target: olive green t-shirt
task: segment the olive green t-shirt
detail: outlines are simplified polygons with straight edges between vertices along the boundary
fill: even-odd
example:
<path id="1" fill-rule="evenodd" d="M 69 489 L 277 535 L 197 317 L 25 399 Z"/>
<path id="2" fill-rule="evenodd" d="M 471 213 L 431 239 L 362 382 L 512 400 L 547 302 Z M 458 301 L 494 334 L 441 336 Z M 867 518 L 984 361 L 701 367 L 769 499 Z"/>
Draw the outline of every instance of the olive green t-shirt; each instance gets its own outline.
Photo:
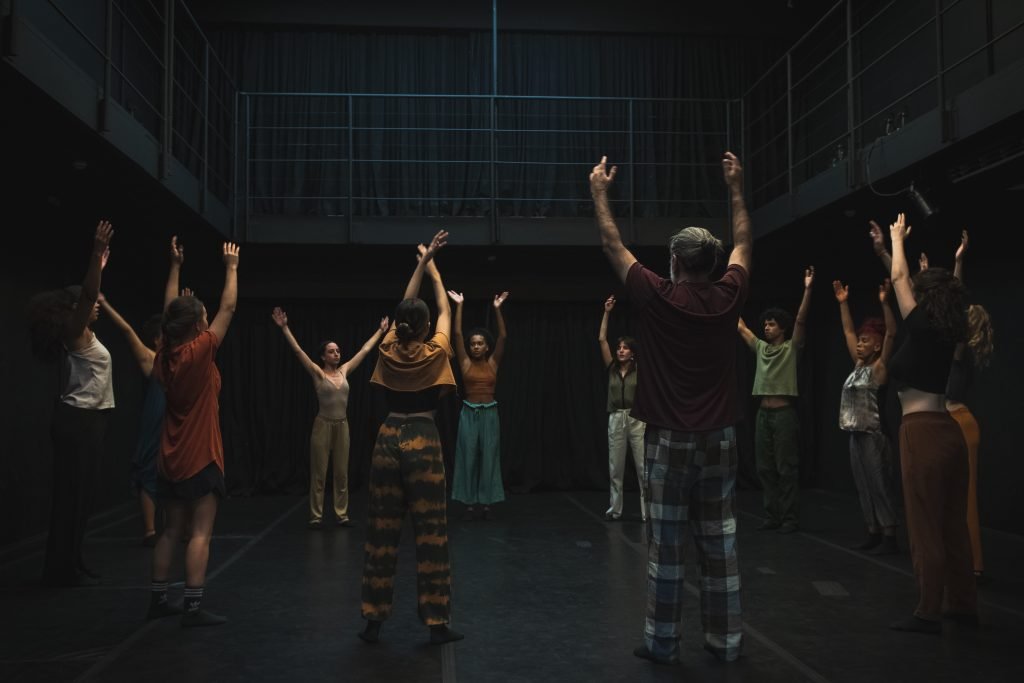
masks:
<path id="1" fill-rule="evenodd" d="M 756 372 L 752 392 L 753 396 L 798 396 L 797 379 L 797 358 L 798 350 L 793 344 L 791 338 L 776 346 L 757 338 L 754 349 L 756 360 Z"/>

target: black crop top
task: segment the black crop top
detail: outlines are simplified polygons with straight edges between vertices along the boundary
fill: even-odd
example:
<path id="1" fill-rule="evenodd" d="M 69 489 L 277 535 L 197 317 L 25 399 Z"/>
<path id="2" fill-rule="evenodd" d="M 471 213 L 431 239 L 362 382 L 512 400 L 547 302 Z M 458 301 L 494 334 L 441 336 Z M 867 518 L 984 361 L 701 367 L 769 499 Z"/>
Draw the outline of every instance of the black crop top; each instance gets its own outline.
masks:
<path id="1" fill-rule="evenodd" d="M 966 404 L 967 396 L 974 379 L 974 360 L 968 346 L 964 351 L 960 359 L 954 358 L 951 368 L 945 393 L 948 400 Z"/>
<path id="2" fill-rule="evenodd" d="M 932 327 L 923 308 L 918 304 L 905 319 L 908 336 L 900 347 L 894 354 L 888 365 L 889 374 L 899 388 L 910 388 L 936 394 L 943 394 L 946 388 L 956 344 L 944 338 L 940 332 Z"/>
<path id="3" fill-rule="evenodd" d="M 405 392 L 386 389 L 386 400 L 389 411 L 401 413 L 415 413 L 436 410 L 440 401 L 441 386 L 434 386 L 418 392 Z"/>

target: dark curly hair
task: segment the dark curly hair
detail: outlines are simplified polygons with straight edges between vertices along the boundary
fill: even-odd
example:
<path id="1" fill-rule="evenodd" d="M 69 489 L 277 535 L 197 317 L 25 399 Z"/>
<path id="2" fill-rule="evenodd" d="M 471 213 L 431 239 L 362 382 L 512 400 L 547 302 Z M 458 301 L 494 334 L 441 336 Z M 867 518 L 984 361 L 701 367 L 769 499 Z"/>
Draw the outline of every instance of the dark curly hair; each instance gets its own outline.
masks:
<path id="1" fill-rule="evenodd" d="M 914 274 L 912 281 L 913 294 L 917 305 L 922 307 L 932 328 L 939 332 L 947 340 L 956 343 L 966 340 L 968 335 L 967 311 L 964 302 L 964 291 L 961 283 L 947 268 L 931 267 Z"/>
<path id="2" fill-rule="evenodd" d="M 394 317 L 396 334 L 400 341 L 407 341 L 415 339 L 425 332 L 430 322 L 430 313 L 426 303 L 420 298 L 409 298 L 400 302 L 395 309 Z"/>
<path id="3" fill-rule="evenodd" d="M 777 307 L 770 307 L 762 312 L 759 317 L 759 321 L 762 329 L 764 328 L 764 323 L 768 320 L 774 320 L 783 330 L 785 338 L 789 338 L 792 332 L 794 319 L 792 315 L 784 309 Z"/>

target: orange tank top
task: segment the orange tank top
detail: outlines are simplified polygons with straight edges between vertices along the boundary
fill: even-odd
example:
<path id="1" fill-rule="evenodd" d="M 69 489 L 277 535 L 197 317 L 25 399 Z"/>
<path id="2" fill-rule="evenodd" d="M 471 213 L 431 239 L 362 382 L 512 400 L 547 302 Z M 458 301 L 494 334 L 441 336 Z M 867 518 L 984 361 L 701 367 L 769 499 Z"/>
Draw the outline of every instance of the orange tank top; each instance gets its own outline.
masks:
<path id="1" fill-rule="evenodd" d="M 463 374 L 464 391 L 465 396 L 494 395 L 497 377 L 497 373 L 487 360 L 471 362 L 470 366 Z"/>

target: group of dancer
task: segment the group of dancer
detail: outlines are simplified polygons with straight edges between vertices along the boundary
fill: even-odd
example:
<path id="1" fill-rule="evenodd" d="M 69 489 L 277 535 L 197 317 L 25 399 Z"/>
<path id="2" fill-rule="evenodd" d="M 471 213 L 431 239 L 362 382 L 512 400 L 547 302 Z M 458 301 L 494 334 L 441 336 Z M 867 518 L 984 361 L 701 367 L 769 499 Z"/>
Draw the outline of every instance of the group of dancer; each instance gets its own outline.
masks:
<path id="1" fill-rule="evenodd" d="M 741 415 L 734 346 L 737 335 L 757 357 L 753 393 L 760 401 L 756 422 L 756 460 L 766 499 L 763 528 L 788 533 L 798 529 L 797 357 L 803 347 L 814 268 L 805 270 L 803 297 L 795 319 L 781 308 L 761 314 L 762 341 L 740 317 L 749 292 L 754 239 L 743 195 L 743 168 L 728 151 L 721 162 L 732 208 L 732 251 L 703 227 L 685 227 L 670 239 L 670 278 L 663 278 L 641 264 L 623 243 L 607 199 L 617 171 L 602 158 L 589 177 L 603 251 L 629 296 L 638 337 L 619 337 L 614 356 L 606 338 L 615 297 L 606 300 L 598 340 L 608 379 L 609 521 L 623 516 L 622 477 L 628 445 L 640 483 L 640 509 L 649 533 L 648 583 L 644 643 L 634 654 L 658 663 L 676 662 L 679 654 L 686 535 L 691 534 L 697 547 L 705 649 L 724 662 L 738 658 L 743 641 L 734 497 L 738 462 L 736 425 Z M 201 300 L 178 286 L 185 250 L 172 238 L 170 271 L 158 325 L 147 322 L 141 340 L 99 292 L 114 229 L 101 221 L 82 286 L 39 295 L 31 304 L 35 351 L 62 360 L 60 396 L 53 419 L 54 491 L 45 578 L 56 585 L 89 585 L 96 582 L 81 553 L 91 482 L 113 401 L 110 355 L 91 330 L 101 304 L 125 335 L 148 382 L 135 465 L 147 544 L 154 544 L 149 619 L 180 614 L 183 627 L 221 624 L 226 619 L 202 608 L 210 540 L 219 502 L 225 494 L 223 448 L 219 424 L 220 376 L 214 360 L 237 307 L 238 245 L 224 243 L 225 282 L 219 308 L 211 321 Z M 350 375 L 376 347 L 378 354 L 370 382 L 381 389 L 388 408 L 372 452 L 362 591 L 363 641 L 376 643 L 392 609 L 397 554 L 404 517 L 410 515 L 415 536 L 419 615 L 435 644 L 462 639 L 450 626 L 451 590 L 445 469 L 435 417 L 441 398 L 455 390 L 454 357 L 464 385 L 452 498 L 465 503 L 465 519 L 487 519 L 503 495 L 495 387 L 508 336 L 502 310 L 508 291 L 493 297 L 498 336 L 481 327 L 462 335 L 463 294 L 445 287 L 436 260 L 449 235 L 443 230 L 417 249 L 415 268 L 391 319 L 386 316 L 356 353 L 343 364 L 337 342 L 321 343 L 317 364 L 293 337 L 285 311 L 275 307 L 271 316 L 312 380 L 319 404 L 310 439 L 310 529 L 323 528 L 326 470 L 333 469 L 334 521 L 350 527 L 347 473 L 349 436 L 346 418 Z M 877 294 L 884 315 L 853 326 L 846 285 L 832 283 L 854 369 L 843 386 L 839 428 L 850 433 L 851 462 L 868 532 L 863 549 L 892 553 L 898 521 L 887 478 L 888 445 L 881 427 L 877 391 L 890 380 L 898 386 L 903 415 L 899 437 L 907 525 L 921 600 L 912 616 L 891 626 L 899 630 L 940 632 L 944 588 L 950 600 L 946 617 L 977 621 L 974 571 L 982 571 L 974 489 L 979 431 L 963 402 L 975 368 L 985 365 L 991 352 L 991 327 L 983 308 L 964 306 L 961 268 L 966 232 L 952 272 L 926 265 L 911 279 L 903 246 L 911 231 L 901 213 L 890 227 L 891 255 L 874 223 L 871 232 L 874 248 L 890 272 Z M 186 541 L 184 604 L 167 599 L 170 565 L 180 541 Z M 907 330 L 907 341 L 895 351 L 896 319 L 890 304 L 893 291 Z M 434 292 L 436 320 L 419 294 L 424 277 Z M 155 501 L 164 511 L 163 533 L 156 534 Z"/>

